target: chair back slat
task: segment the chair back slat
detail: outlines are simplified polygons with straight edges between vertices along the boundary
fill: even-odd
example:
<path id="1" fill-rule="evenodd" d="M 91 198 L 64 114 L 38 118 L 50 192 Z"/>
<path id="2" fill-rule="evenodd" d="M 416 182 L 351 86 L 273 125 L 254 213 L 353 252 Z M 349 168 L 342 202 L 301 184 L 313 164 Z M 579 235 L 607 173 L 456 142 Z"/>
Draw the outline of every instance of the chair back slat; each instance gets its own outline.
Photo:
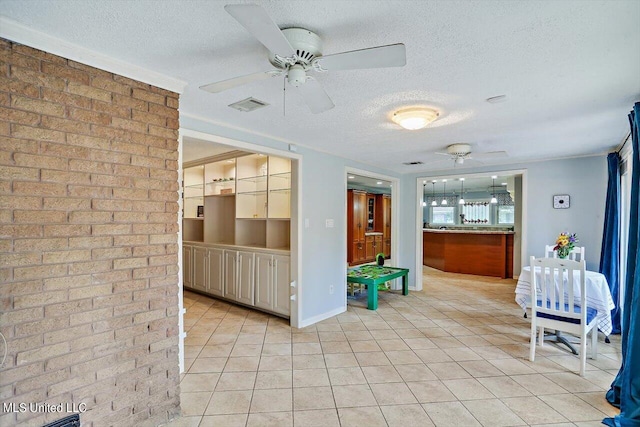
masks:
<path id="1" fill-rule="evenodd" d="M 568 318 L 586 320 L 586 310 L 578 310 L 576 302 L 576 290 L 580 294 L 580 307 L 586 307 L 585 261 L 576 261 L 568 259 L 548 258 L 536 258 L 532 256 L 530 260 L 532 283 L 532 310 L 542 313 Z"/>
<path id="2" fill-rule="evenodd" d="M 572 251 L 569 254 L 568 258 L 575 261 L 581 261 L 585 260 L 585 247 L 574 247 Z M 557 258 L 557 251 L 554 250 L 555 245 L 545 245 L 545 257 L 552 258 Z"/>

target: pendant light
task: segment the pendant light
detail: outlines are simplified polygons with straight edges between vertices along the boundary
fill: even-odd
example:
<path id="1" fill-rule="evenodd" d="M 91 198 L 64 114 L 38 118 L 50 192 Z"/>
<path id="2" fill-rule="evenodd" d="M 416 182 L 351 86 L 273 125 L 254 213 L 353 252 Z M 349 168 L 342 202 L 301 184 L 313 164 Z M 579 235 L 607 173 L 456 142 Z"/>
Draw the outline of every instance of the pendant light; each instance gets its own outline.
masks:
<path id="1" fill-rule="evenodd" d="M 425 196 L 426 182 L 427 181 L 423 181 L 423 199 L 422 206 L 425 207 L 427 205 Z"/>
<path id="2" fill-rule="evenodd" d="M 460 198 L 458 202 L 460 205 L 464 205 L 465 204 L 464 195 L 464 182 L 465 178 L 460 178 L 461 185 L 461 189 Z"/>
<path id="3" fill-rule="evenodd" d="M 493 204 L 497 204 L 497 199 L 495 196 L 495 178 L 496 180 L 497 176 L 492 176 L 492 197 L 490 203 Z"/>
<path id="4" fill-rule="evenodd" d="M 435 186 L 436 180 L 433 180 L 432 183 L 433 187 L 432 192 L 432 201 L 431 206 L 437 206 L 437 203 L 435 197 Z"/>
<path id="5" fill-rule="evenodd" d="M 448 203 L 446 199 L 446 184 L 447 180 L 445 179 L 443 179 L 443 198 L 441 202 L 441 205 L 447 205 Z"/>

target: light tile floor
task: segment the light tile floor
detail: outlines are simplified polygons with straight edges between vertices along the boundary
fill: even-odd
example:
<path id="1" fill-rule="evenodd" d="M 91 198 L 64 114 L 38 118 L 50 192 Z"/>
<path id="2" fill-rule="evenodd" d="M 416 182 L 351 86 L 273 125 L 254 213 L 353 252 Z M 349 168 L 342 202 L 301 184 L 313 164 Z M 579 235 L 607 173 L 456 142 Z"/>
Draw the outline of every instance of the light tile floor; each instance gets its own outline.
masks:
<path id="1" fill-rule="evenodd" d="M 169 426 L 241 426 L 245 427 L 330 426 L 493 426 L 543 425 L 552 426 L 599 426 L 603 417 L 619 413 L 605 401 L 605 393 L 620 367 L 620 342 L 617 336 L 607 345 L 600 336 L 598 360 L 589 360 L 585 378 L 577 376 L 579 364 L 576 357 L 551 344 L 538 348 L 534 364 L 528 360 L 529 324 L 514 300 L 515 281 L 444 273 L 424 267 L 424 291 L 403 296 L 398 293 L 381 293 L 377 312 L 366 310 L 366 298 L 350 299 L 347 312 L 301 330 L 290 328 L 286 320 L 192 293 L 185 292 L 186 317 L 185 370 L 181 382 L 182 417 Z"/>

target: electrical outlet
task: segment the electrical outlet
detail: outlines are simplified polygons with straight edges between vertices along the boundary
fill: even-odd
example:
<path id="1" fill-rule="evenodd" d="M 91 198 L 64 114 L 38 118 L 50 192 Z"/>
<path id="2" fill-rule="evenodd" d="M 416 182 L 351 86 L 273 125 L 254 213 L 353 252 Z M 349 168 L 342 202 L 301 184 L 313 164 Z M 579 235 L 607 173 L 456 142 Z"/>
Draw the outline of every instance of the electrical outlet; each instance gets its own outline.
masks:
<path id="1" fill-rule="evenodd" d="M 334 293 L 334 286 L 332 285 L 330 285 L 329 289 L 329 293 L 332 294 Z"/>

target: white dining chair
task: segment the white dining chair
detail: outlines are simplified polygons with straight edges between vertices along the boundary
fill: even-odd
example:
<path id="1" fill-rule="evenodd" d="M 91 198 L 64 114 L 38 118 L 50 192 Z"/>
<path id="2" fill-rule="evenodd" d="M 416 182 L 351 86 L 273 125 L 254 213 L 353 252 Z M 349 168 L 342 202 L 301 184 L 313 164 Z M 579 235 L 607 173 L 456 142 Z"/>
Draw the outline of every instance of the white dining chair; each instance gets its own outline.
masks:
<path id="1" fill-rule="evenodd" d="M 569 259 L 576 261 L 580 261 L 585 260 L 585 247 L 575 247 L 569 254 Z M 554 250 L 555 245 L 545 245 L 545 257 L 552 258 L 557 258 L 557 251 Z"/>
<path id="2" fill-rule="evenodd" d="M 585 260 L 577 261 L 546 257 L 536 259 L 533 255 L 530 259 L 531 277 L 531 320 L 530 361 L 534 362 L 536 346 L 536 332 L 538 332 L 538 345 L 543 346 L 545 328 L 569 333 L 580 336 L 580 376 L 584 376 L 586 364 L 587 334 L 591 332 L 591 358 L 595 360 L 597 356 L 597 310 L 587 307 L 586 282 L 585 273 L 586 269 Z M 574 297 L 579 297 L 580 304 L 576 304 Z M 579 291 L 579 295 L 574 294 Z"/>

